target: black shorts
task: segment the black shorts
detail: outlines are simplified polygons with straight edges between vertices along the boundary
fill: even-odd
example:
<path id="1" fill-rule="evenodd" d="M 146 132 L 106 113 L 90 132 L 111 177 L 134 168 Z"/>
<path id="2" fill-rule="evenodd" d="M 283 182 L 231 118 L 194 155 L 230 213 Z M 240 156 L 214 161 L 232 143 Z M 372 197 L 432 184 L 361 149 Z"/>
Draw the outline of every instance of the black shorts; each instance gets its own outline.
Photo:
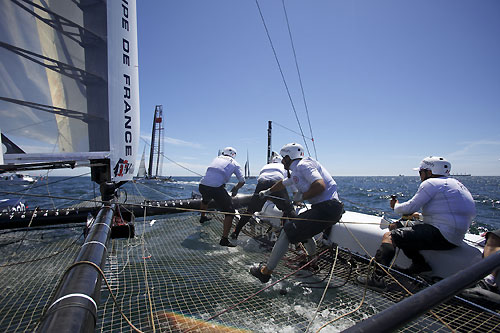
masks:
<path id="1" fill-rule="evenodd" d="M 500 229 L 496 229 L 498 230 L 488 231 L 485 236 L 486 240 L 488 240 L 489 234 L 493 234 L 499 238 L 500 238 Z"/>
<path id="2" fill-rule="evenodd" d="M 399 228 L 391 231 L 391 235 L 393 243 L 396 247 L 403 249 L 420 250 L 449 250 L 455 248 L 456 246 L 446 240 L 439 230 L 439 229 L 429 224 L 419 223 L 409 227 Z"/>
<path id="3" fill-rule="evenodd" d="M 202 203 L 208 205 L 211 200 L 214 200 L 217 210 L 224 212 L 235 213 L 232 202 L 231 198 L 225 189 L 225 185 L 217 187 L 212 187 L 201 184 L 199 184 L 199 190 L 202 196 Z"/>
<path id="4" fill-rule="evenodd" d="M 339 221 L 344 211 L 342 202 L 332 199 L 317 204 L 313 204 L 310 209 L 298 215 L 298 218 L 303 218 L 303 220 L 291 220 L 286 222 L 283 229 L 291 243 L 301 242 L 313 237 Z M 316 221 L 310 221 L 313 220 L 323 220 L 326 222 Z"/>

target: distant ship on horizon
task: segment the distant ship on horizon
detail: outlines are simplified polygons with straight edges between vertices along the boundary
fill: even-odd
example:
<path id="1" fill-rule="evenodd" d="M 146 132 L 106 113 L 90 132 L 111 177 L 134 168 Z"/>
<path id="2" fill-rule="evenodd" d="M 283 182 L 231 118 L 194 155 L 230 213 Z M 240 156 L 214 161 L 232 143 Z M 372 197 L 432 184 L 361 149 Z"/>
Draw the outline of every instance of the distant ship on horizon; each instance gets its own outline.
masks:
<path id="1" fill-rule="evenodd" d="M 451 174 L 451 176 L 471 176 L 471 174 L 469 173 L 459 173 L 455 174 Z"/>

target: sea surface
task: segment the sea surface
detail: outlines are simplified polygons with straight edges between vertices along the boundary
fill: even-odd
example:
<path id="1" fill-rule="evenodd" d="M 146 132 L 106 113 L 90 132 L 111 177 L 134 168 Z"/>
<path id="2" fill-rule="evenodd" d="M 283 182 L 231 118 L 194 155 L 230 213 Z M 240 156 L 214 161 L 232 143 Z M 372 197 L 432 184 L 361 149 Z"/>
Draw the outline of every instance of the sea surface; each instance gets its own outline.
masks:
<path id="1" fill-rule="evenodd" d="M 414 195 L 420 183 L 420 178 L 415 176 L 343 176 L 334 178 L 338 185 L 338 192 L 345 205 L 346 210 L 379 215 L 385 214 L 388 218 L 398 218 L 390 208 L 389 203 L 390 195 L 397 195 L 400 202 L 408 200 Z M 33 185 L 3 185 L 0 191 L 0 198 L 17 198 L 23 201 L 31 208 L 37 206 L 41 208 L 60 208 L 72 206 L 86 200 L 91 200 L 99 195 L 99 189 L 97 185 L 88 177 L 49 177 L 39 181 Z M 457 176 L 456 178 L 460 181 L 469 189 L 476 203 L 477 215 L 471 228 L 471 233 L 479 233 L 485 230 L 490 230 L 500 228 L 500 177 L 494 176 Z M 198 192 L 199 177 L 174 177 L 175 182 L 160 182 L 149 181 L 144 183 L 132 182 L 125 184 L 120 191 L 122 198 L 128 196 L 137 196 L 152 200 L 161 200 L 190 198 L 192 194 Z M 239 193 L 253 193 L 257 180 L 253 178 L 248 180 Z M 227 185 L 228 190 L 236 183 L 236 179 L 232 179 Z"/>

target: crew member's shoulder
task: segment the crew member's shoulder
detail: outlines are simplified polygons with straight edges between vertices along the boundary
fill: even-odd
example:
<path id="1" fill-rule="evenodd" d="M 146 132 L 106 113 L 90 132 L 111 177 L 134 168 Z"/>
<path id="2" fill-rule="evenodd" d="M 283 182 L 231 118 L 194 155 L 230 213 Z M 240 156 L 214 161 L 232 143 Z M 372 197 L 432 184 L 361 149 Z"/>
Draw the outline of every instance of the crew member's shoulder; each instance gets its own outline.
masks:
<path id="1" fill-rule="evenodd" d="M 318 164 L 315 160 L 309 157 L 307 157 L 300 160 L 297 165 L 297 168 L 317 168 Z"/>
<path id="2" fill-rule="evenodd" d="M 430 178 L 422 182 L 420 186 L 423 187 L 439 187 L 447 183 L 454 183 L 457 181 L 453 178 L 445 177 L 439 177 L 437 178 Z"/>

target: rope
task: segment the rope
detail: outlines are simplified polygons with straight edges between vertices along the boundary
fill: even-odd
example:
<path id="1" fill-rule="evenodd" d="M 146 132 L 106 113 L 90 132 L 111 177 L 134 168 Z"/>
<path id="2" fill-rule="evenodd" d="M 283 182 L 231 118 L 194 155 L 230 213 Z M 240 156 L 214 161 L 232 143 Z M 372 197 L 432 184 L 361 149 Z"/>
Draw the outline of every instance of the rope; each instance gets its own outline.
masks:
<path id="1" fill-rule="evenodd" d="M 0 268 L 12 266 L 29 263 L 43 260 L 51 258 L 56 256 L 64 252 L 71 247 L 76 244 L 76 243 L 80 238 L 83 234 L 82 232 L 71 244 L 61 250 L 50 255 L 45 257 L 24 261 L 12 263 L 4 264 L 0 265 Z"/>
<path id="2" fill-rule="evenodd" d="M 336 252 L 333 265 L 332 265 L 329 278 L 319 302 L 315 312 L 306 329 L 305 332 L 309 332 L 308 331 L 310 327 L 317 315 L 319 311 L 321 305 L 323 301 L 331 281 L 336 264 L 338 256 L 338 245 L 336 248 Z"/>
<path id="3" fill-rule="evenodd" d="M 121 315 L 130 327 L 137 332 L 144 333 L 133 325 L 133 324 L 123 312 L 114 294 L 108 281 L 100 267 L 96 264 L 92 262 L 88 261 L 80 261 L 74 263 L 67 268 L 62 274 L 57 286 L 55 290 L 59 289 L 60 284 L 62 283 L 62 277 L 71 269 L 79 265 L 84 265 L 86 264 L 92 266 L 96 269 L 103 279 L 112 297 L 114 302 L 118 309 Z M 46 315 L 46 311 L 43 312 L 45 313 L 41 316 L 37 326 L 39 325 L 42 319 Z"/>
<path id="4" fill-rule="evenodd" d="M 147 260 L 145 246 L 144 235 L 144 231 L 141 236 L 142 242 L 142 247 L 144 271 L 145 275 L 144 281 L 146 286 L 147 295 L 149 304 L 150 314 L 150 318 L 152 326 L 152 332 L 156 332 L 155 324 L 154 321 L 153 308 L 151 294 L 149 286 L 148 276 L 148 272 L 146 260 Z M 144 222 L 146 219 L 146 207 L 144 210 Z"/>
<path id="5" fill-rule="evenodd" d="M 165 158 L 171 162 L 184 169 L 198 176 L 202 177 L 204 176 L 182 165 L 166 156 L 163 152 L 160 152 L 161 156 Z M 141 138 L 145 143 L 146 145 L 150 146 L 150 143 L 145 140 L 146 139 Z"/>
<path id="6" fill-rule="evenodd" d="M 409 295 L 413 295 L 413 293 L 411 292 L 394 277 L 384 266 L 375 261 L 375 258 L 371 256 L 367 250 L 365 249 L 361 243 L 349 229 L 346 225 L 345 227 L 349 233 L 350 233 L 353 238 L 363 250 L 367 256 L 371 258 L 368 268 L 369 269 L 373 261 L 377 266 L 383 270 L 385 274 L 400 287 Z M 451 332 L 455 331 L 445 322 L 434 312 L 431 310 L 428 311 L 439 321 L 448 328 Z M 340 319 L 340 317 L 336 319 L 334 320 Z M 391 265 L 390 269 L 392 267 L 392 263 Z"/>
<path id="7" fill-rule="evenodd" d="M 265 287 L 245 298 L 234 305 L 225 309 L 225 310 L 219 312 L 205 320 L 209 321 L 235 308 L 242 304 L 275 285 L 284 280 L 295 274 L 307 266 L 316 259 L 320 256 L 328 251 L 330 249 L 326 249 L 308 262 L 303 265 L 299 268 Z M 183 332 L 189 332 L 198 327 L 202 323 L 199 323 Z"/>

